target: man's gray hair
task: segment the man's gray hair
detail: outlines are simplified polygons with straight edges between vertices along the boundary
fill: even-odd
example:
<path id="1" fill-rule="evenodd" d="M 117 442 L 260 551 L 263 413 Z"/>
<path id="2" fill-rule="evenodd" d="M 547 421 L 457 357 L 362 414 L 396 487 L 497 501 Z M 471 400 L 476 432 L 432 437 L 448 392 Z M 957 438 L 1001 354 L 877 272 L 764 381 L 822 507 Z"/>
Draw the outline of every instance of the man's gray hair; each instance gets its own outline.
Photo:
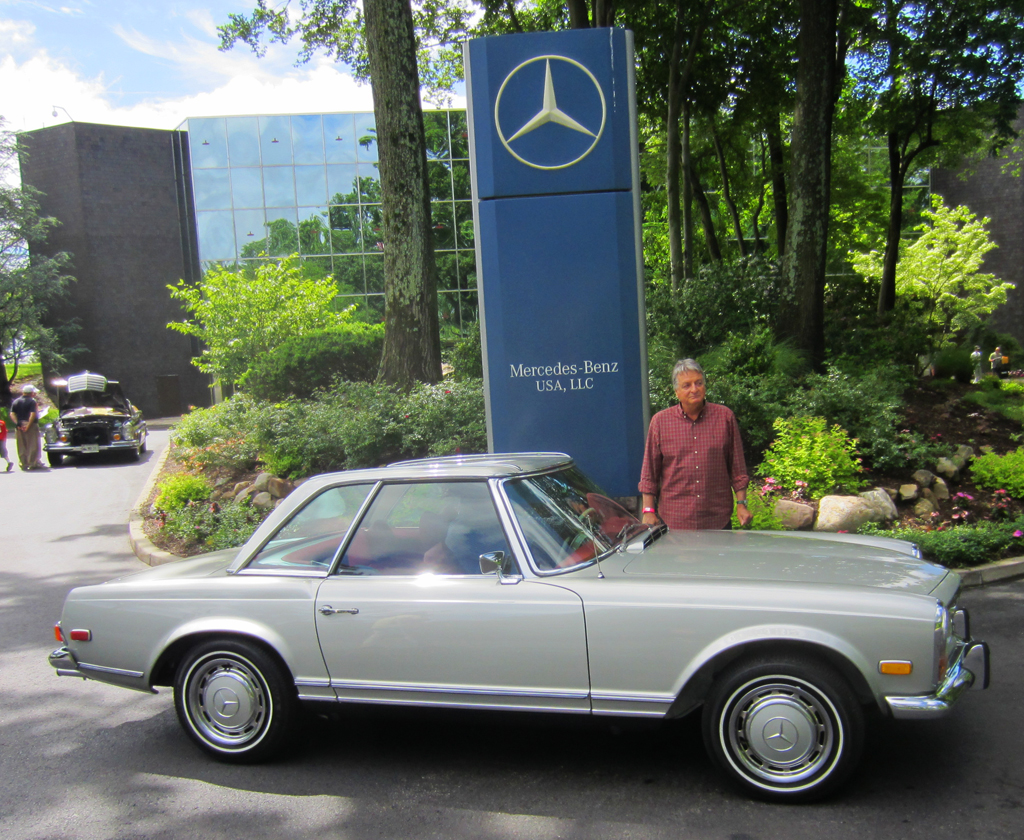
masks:
<path id="1" fill-rule="evenodd" d="M 706 380 L 706 376 L 702 367 L 695 359 L 689 358 L 677 361 L 672 371 L 672 375 L 671 380 L 674 391 L 677 386 L 677 378 L 681 373 L 688 372 L 696 372 Z"/>

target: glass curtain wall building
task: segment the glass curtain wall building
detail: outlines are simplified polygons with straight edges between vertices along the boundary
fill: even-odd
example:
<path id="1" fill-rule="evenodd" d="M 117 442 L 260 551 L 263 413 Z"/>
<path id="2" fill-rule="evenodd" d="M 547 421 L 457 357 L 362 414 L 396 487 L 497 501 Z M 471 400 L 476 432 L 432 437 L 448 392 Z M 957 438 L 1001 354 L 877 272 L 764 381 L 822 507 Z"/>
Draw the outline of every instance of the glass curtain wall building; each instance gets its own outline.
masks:
<path id="1" fill-rule="evenodd" d="M 307 271 L 334 275 L 342 307 L 358 303 L 368 321 L 384 318 L 383 240 L 380 184 L 374 114 L 365 112 L 312 115 L 267 115 L 240 117 L 190 118 L 182 124 L 189 162 L 182 175 L 187 191 L 191 192 L 200 270 L 215 264 L 230 266 L 298 252 Z M 438 271 L 439 308 L 442 326 L 459 327 L 478 318 L 467 125 L 465 111 L 425 111 L 424 115 L 432 206 L 432 228 Z"/>

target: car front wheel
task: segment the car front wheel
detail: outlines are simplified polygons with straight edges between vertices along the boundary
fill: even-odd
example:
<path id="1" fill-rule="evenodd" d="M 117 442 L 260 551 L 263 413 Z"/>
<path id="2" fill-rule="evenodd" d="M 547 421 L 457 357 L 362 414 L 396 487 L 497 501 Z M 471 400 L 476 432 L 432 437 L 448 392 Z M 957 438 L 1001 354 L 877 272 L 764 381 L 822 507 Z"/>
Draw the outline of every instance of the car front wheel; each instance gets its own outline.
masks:
<path id="1" fill-rule="evenodd" d="M 287 745 L 298 715 L 298 703 L 294 687 L 276 661 L 259 647 L 243 641 L 217 640 L 203 643 L 192 649 L 180 664 L 176 673 L 174 699 L 179 721 L 186 732 L 199 747 L 219 760 L 236 763 L 251 763 L 269 759 L 281 753 Z"/>
<path id="2" fill-rule="evenodd" d="M 51 467 L 58 467 L 62 464 L 64 457 L 63 453 L 53 452 L 46 452 L 48 462 Z"/>
<path id="3" fill-rule="evenodd" d="M 747 792 L 762 799 L 790 802 L 811 801 L 826 795 L 848 777 L 860 759 L 864 736 L 863 712 L 846 680 L 833 667 L 806 657 L 744 660 L 727 671 L 717 680 L 704 706 L 703 725 L 705 744 L 714 761 Z"/>

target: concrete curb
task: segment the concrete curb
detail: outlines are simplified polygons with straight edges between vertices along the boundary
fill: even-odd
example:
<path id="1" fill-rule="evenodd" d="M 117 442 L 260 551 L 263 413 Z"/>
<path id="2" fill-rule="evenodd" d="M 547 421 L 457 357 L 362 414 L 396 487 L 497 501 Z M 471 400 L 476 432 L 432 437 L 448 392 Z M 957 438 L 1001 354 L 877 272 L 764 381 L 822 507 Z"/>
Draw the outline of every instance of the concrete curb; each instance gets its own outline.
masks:
<path id="1" fill-rule="evenodd" d="M 142 514 L 142 509 L 147 503 L 170 452 L 171 445 L 169 441 L 160 456 L 156 460 L 150 475 L 136 503 L 129 516 L 128 526 L 130 543 L 137 558 L 148 565 L 154 566 L 178 560 L 183 558 L 156 547 L 147 537 L 144 530 L 144 518 Z"/>
<path id="2" fill-rule="evenodd" d="M 992 583 L 1005 581 L 1024 576 L 1024 557 L 1014 557 L 967 569 L 957 570 L 961 577 L 965 587 L 977 587 Z"/>
<path id="3" fill-rule="evenodd" d="M 129 518 L 129 539 L 134 552 L 138 559 L 150 566 L 155 566 L 182 559 L 178 556 L 158 548 L 148 539 L 143 528 L 144 518 L 141 511 L 148 501 L 154 486 L 170 452 L 169 442 L 155 463 L 149 478 Z M 1006 559 L 967 569 L 956 570 L 961 577 L 965 588 L 971 588 L 1009 580 L 1024 576 L 1024 556 Z"/>

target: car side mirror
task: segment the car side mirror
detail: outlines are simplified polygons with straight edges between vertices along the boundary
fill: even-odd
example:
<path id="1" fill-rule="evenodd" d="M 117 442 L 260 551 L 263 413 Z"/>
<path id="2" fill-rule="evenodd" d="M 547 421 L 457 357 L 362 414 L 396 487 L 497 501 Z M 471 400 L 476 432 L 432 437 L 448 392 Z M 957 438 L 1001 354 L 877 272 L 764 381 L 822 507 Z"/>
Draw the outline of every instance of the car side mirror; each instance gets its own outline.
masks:
<path id="1" fill-rule="evenodd" d="M 504 551 L 492 551 L 479 556 L 480 571 L 483 575 L 497 573 L 498 582 L 503 585 L 519 583 L 523 578 Z"/>
<path id="2" fill-rule="evenodd" d="M 502 551 L 494 551 L 479 555 L 479 565 L 481 574 L 489 574 L 498 573 L 503 570 L 505 559 L 505 553 Z"/>

